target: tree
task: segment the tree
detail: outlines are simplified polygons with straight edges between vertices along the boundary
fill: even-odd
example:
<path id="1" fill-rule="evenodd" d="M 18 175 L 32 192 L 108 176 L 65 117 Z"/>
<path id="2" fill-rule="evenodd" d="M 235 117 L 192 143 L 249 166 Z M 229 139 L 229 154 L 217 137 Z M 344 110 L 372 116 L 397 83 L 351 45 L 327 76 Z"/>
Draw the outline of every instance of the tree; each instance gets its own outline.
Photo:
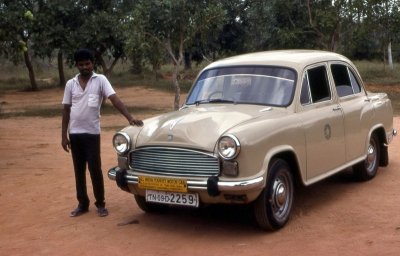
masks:
<path id="1" fill-rule="evenodd" d="M 0 20 L 0 38 L 1 54 L 11 60 L 16 64 L 21 60 L 21 54 L 28 71 L 31 88 L 35 92 L 38 88 L 35 78 L 35 74 L 33 68 L 30 56 L 29 50 L 31 43 L 31 36 L 32 28 L 34 25 L 34 18 L 35 1 L 23 0 L 14 1 L 12 0 L 3 0 L 0 4 L 0 16 L 2 17 Z"/>
<path id="2" fill-rule="evenodd" d="M 315 33 L 317 40 L 317 44 L 323 49 L 333 51 L 337 51 L 343 33 L 342 29 L 347 26 L 344 25 L 345 21 L 344 17 L 347 12 L 347 6 L 350 1 L 344 0 L 332 1 L 328 0 L 316 1 L 311 0 L 307 0 L 307 7 L 308 13 L 309 25 Z"/>
<path id="3" fill-rule="evenodd" d="M 165 51 L 174 67 L 172 76 L 172 80 L 175 90 L 174 109 L 178 109 L 180 100 L 180 87 L 178 77 L 183 61 L 185 49 L 194 39 L 196 35 L 204 35 L 222 26 L 225 17 L 223 8 L 219 1 L 213 0 L 194 1 L 178 0 L 139 0 L 131 16 L 132 20 L 132 27 L 135 31 L 131 31 L 131 36 L 136 36 L 137 33 L 144 35 L 145 40 L 149 40 L 155 42 Z"/>
<path id="4" fill-rule="evenodd" d="M 315 46 L 314 38 L 306 18 L 307 16 L 306 8 L 304 1 L 286 0 L 273 0 L 268 2 L 259 0 L 249 0 L 246 10 L 244 21 L 246 33 L 245 37 L 249 39 L 246 41 L 247 49 L 254 51 L 288 48 L 314 48 Z"/>
<path id="5" fill-rule="evenodd" d="M 219 45 L 215 45 L 212 39 L 211 42 L 207 42 L 206 49 L 209 48 L 213 54 L 215 51 L 224 52 L 230 54 L 234 53 L 238 53 L 246 51 L 246 42 L 251 41 L 246 37 L 254 34 L 250 33 L 246 36 L 246 27 L 249 23 L 247 19 L 249 15 L 249 1 L 237 0 L 223 0 L 221 2 L 226 13 L 226 20 L 221 31 L 219 31 L 218 40 Z"/>
<path id="6" fill-rule="evenodd" d="M 372 11 L 369 13 L 372 19 L 376 21 L 377 26 L 380 32 L 379 35 L 384 55 L 384 60 L 386 60 L 389 65 L 390 69 L 393 69 L 392 50 L 392 43 L 399 35 L 398 28 L 400 24 L 399 1 L 393 0 L 376 0 L 372 1 L 370 0 L 370 6 Z M 387 52 L 386 59 L 385 56 Z"/>
<path id="7" fill-rule="evenodd" d="M 81 46 L 94 50 L 97 62 L 101 67 L 105 75 L 111 73 L 117 62 L 125 56 L 124 48 L 127 40 L 126 33 L 124 30 L 124 24 L 129 20 L 128 13 L 133 5 L 133 1 L 109 0 L 97 1 L 99 0 L 85 0 L 86 5 L 80 7 L 84 10 L 83 14 L 83 24 L 77 30 L 75 41 L 80 43 Z"/>
<path id="8" fill-rule="evenodd" d="M 32 47 L 36 56 L 43 58 L 52 58 L 54 51 L 57 51 L 57 62 L 59 77 L 59 87 L 65 86 L 66 82 L 64 71 L 64 55 L 72 57 L 71 53 L 76 49 L 77 42 L 73 41 L 78 37 L 75 35 L 77 28 L 81 27 L 83 23 L 83 10 L 79 1 L 47 0 L 40 0 L 38 6 L 38 12 L 36 20 L 37 25 L 33 29 L 35 33 L 33 34 L 32 39 L 34 43 Z"/>

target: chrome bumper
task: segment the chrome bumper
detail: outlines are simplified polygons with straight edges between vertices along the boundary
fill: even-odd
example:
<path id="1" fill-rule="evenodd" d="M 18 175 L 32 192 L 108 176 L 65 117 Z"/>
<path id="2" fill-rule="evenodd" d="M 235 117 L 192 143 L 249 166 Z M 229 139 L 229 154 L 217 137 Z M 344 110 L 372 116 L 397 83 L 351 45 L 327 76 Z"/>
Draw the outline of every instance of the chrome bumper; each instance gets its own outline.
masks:
<path id="1" fill-rule="evenodd" d="M 264 179 L 262 176 L 253 179 L 237 181 L 221 181 L 213 179 L 211 183 L 210 181 L 211 179 L 199 181 L 197 180 L 187 180 L 188 190 L 192 191 L 201 190 L 206 190 L 204 191 L 210 190 L 210 186 L 215 186 L 216 189 L 221 192 L 228 191 L 245 191 L 259 188 L 263 188 L 264 184 Z M 138 184 L 138 176 L 126 173 L 122 175 L 123 177 L 123 182 L 121 183 L 128 184 Z M 122 172 L 123 170 L 118 167 L 113 167 L 108 172 L 108 178 L 112 180 L 117 180 L 117 172 Z M 215 182 L 215 184 L 210 184 Z M 117 185 L 120 186 L 120 184 Z"/>
<path id="2" fill-rule="evenodd" d="M 385 144 L 385 146 L 389 146 L 387 145 L 390 144 L 394 138 L 396 135 L 397 137 L 397 131 L 396 129 L 392 129 L 392 131 L 388 132 L 386 136 L 387 136 L 387 144 Z"/>

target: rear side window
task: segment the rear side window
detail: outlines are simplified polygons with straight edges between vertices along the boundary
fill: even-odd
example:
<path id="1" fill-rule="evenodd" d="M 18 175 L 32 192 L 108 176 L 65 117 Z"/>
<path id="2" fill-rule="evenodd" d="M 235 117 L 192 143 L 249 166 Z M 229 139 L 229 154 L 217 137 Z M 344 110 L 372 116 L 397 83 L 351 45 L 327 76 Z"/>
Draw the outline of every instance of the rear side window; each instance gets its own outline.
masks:
<path id="1" fill-rule="evenodd" d="M 360 86 L 352 71 L 345 65 L 337 64 L 332 64 L 331 67 L 332 75 L 335 83 L 335 87 L 338 95 L 339 97 L 343 97 L 355 94 L 360 92 L 361 91 Z"/>
<path id="2" fill-rule="evenodd" d="M 325 66 L 321 66 L 307 70 L 303 79 L 300 100 L 303 105 L 308 104 L 326 101 L 331 99 L 331 95 L 327 73 Z"/>

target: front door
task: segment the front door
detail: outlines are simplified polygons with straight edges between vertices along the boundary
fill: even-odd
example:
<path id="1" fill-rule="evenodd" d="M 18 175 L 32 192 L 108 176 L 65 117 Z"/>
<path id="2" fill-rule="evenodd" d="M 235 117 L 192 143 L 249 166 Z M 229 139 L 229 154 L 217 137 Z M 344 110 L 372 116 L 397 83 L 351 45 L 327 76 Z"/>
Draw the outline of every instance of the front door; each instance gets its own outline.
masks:
<path id="1" fill-rule="evenodd" d="M 306 141 L 307 159 L 307 183 L 308 183 L 328 175 L 340 166 L 344 164 L 346 157 L 344 135 L 344 121 L 342 108 L 335 100 L 332 96 L 331 88 L 329 84 L 329 80 L 327 74 L 327 69 L 325 65 L 319 65 L 309 69 L 304 73 L 301 96 L 302 110 L 300 114 L 302 121 Z"/>

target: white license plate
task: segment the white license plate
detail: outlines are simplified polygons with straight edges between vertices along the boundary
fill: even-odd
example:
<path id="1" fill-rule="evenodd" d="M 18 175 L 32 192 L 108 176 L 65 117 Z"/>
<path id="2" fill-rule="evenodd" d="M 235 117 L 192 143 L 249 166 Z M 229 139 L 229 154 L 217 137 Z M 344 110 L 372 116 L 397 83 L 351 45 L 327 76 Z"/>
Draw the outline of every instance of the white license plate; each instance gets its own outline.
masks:
<path id="1" fill-rule="evenodd" d="M 199 207 L 199 197 L 197 193 L 182 193 L 174 192 L 162 191 L 146 190 L 146 201 L 149 202 L 161 203 L 164 204 L 179 205 L 195 207 Z"/>

